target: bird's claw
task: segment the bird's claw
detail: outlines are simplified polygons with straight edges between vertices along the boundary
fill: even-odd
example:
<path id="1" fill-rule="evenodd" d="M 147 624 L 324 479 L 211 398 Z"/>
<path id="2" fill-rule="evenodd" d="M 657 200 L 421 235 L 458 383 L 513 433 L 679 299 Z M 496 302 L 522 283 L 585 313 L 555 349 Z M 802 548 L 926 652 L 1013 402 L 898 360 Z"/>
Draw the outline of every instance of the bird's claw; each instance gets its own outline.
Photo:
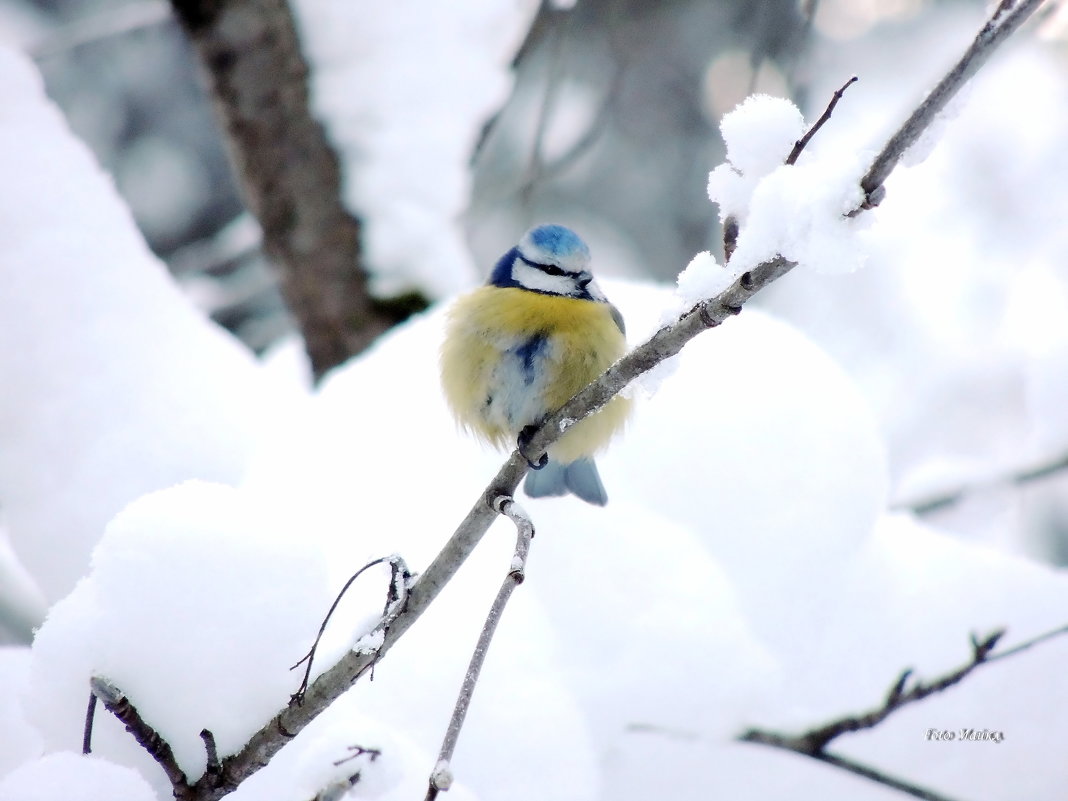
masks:
<path id="1" fill-rule="evenodd" d="M 521 430 L 517 439 L 517 449 L 522 457 L 526 460 L 529 467 L 534 470 L 539 470 L 545 467 L 548 462 L 548 457 L 546 453 L 542 453 L 536 463 L 527 456 L 526 449 L 534 433 L 538 427 L 534 425 L 528 425 Z"/>

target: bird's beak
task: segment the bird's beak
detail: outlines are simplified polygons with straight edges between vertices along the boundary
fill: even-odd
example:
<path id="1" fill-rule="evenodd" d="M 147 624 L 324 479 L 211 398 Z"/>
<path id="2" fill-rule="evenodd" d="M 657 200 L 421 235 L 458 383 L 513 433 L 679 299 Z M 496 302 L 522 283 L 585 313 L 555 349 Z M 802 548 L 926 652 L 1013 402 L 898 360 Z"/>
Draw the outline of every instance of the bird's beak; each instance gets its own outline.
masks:
<path id="1" fill-rule="evenodd" d="M 594 279 L 592 274 L 587 271 L 582 271 L 577 278 L 577 285 L 591 298 L 598 301 L 606 301 L 607 299 Z"/>

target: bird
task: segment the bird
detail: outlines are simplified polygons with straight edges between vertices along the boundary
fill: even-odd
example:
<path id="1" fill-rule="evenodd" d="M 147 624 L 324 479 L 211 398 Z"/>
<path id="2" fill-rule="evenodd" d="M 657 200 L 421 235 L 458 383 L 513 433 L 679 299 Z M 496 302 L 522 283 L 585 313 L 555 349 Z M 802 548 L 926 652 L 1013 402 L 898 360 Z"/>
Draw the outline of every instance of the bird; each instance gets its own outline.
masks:
<path id="1" fill-rule="evenodd" d="M 626 348 L 625 327 L 621 314 L 607 299 L 590 273 L 589 247 L 576 233 L 562 225 L 546 224 L 533 227 L 497 261 L 485 285 L 456 300 L 447 315 L 440 357 L 442 387 L 449 407 L 461 426 L 493 446 L 509 450 L 514 442 L 525 457 L 524 443 L 540 423 L 621 357 Z M 629 414 L 630 401 L 617 395 L 598 411 L 573 425 L 549 446 L 540 463 L 531 462 L 524 488 L 529 497 L 561 496 L 570 493 L 591 504 L 604 506 L 608 497 L 593 458 L 624 425 Z"/>

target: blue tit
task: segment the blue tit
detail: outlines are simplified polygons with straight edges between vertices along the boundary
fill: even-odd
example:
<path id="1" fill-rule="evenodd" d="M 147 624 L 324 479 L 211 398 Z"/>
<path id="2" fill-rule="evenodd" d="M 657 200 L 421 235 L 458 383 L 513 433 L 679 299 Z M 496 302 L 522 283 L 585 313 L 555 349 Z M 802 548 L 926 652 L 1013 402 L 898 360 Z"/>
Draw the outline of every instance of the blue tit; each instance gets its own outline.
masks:
<path id="1" fill-rule="evenodd" d="M 589 271 L 590 253 L 586 244 L 570 229 L 555 224 L 533 227 L 497 263 L 486 285 L 459 299 L 449 312 L 441 355 L 442 384 L 447 401 L 460 424 L 490 444 L 506 450 L 608 368 L 625 352 L 625 327 L 619 311 L 608 302 Z M 630 402 L 617 396 L 599 411 L 575 424 L 547 449 L 548 462 L 527 474 L 525 489 L 530 497 L 555 496 L 571 493 L 592 504 L 604 505 L 608 498 L 592 457 L 625 424 Z"/>

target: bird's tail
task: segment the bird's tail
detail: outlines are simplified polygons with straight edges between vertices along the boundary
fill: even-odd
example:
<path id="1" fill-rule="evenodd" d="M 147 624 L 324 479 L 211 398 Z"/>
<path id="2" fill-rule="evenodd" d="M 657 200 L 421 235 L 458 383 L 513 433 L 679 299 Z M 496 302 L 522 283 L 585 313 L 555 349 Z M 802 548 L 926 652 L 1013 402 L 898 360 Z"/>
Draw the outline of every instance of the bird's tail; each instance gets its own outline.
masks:
<path id="1" fill-rule="evenodd" d="M 588 458 L 583 458 L 565 465 L 551 460 L 540 470 L 532 470 L 527 473 L 524 488 L 527 495 L 533 497 L 562 496 L 570 493 L 587 502 L 595 505 L 604 506 L 607 501 L 607 495 L 594 461 Z"/>

